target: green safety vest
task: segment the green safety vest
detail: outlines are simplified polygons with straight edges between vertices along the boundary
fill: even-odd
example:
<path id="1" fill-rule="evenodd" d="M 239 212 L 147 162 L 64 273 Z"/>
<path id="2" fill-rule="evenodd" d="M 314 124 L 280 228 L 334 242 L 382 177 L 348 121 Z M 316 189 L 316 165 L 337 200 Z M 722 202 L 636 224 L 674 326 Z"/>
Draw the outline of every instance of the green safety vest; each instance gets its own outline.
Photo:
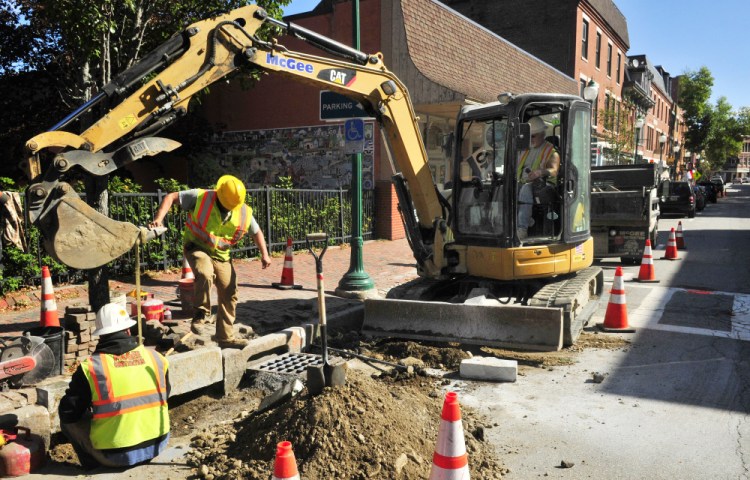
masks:
<path id="1" fill-rule="evenodd" d="M 530 170 L 538 170 L 543 161 L 545 163 L 551 158 L 555 152 L 554 146 L 550 142 L 545 142 L 542 146 L 541 150 L 532 163 Z M 520 182 L 523 172 L 523 168 L 530 153 L 531 149 L 524 151 L 517 166 L 517 177 Z M 556 183 L 557 177 L 550 176 L 545 180 L 550 183 Z"/>
<path id="2" fill-rule="evenodd" d="M 96 449 L 109 449 L 129 447 L 163 436 L 170 431 L 167 398 L 166 374 L 169 365 L 166 358 L 154 351 L 138 345 L 138 347 L 121 355 L 96 353 L 86 359 L 81 365 L 82 370 L 88 381 L 92 397 L 93 416 L 90 433 L 91 442 Z"/>
<path id="3" fill-rule="evenodd" d="M 229 220 L 223 222 L 222 213 L 216 205 L 217 199 L 217 194 L 215 190 L 200 190 L 193 211 L 188 212 L 184 234 L 184 240 L 186 244 L 192 242 L 206 252 L 213 258 L 222 261 L 228 261 L 230 257 L 230 248 L 236 244 L 249 229 L 252 216 L 252 208 L 243 203 L 232 211 Z"/>

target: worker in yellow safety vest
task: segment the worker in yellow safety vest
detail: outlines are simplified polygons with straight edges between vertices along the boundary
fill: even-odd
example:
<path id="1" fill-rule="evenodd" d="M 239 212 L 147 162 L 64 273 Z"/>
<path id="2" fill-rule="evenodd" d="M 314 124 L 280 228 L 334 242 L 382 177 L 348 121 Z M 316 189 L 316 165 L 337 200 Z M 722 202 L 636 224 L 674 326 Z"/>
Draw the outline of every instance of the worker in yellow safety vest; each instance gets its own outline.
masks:
<path id="1" fill-rule="evenodd" d="M 538 116 L 529 118 L 530 132 L 530 148 L 520 152 L 517 167 L 517 180 L 520 187 L 519 194 L 517 226 L 517 235 L 520 240 L 526 239 L 528 235 L 528 229 L 534 225 L 534 220 L 532 216 L 532 209 L 534 201 L 532 182 L 542 178 L 546 183 L 556 184 L 560 161 L 560 157 L 554 146 L 545 139 L 547 124 Z"/>
<path id="2" fill-rule="evenodd" d="M 146 462 L 157 456 L 167 446 L 170 430 L 167 400 L 169 394 L 168 361 L 164 356 L 139 344 L 137 338 L 129 335 L 129 330 L 136 322 L 130 318 L 122 305 L 111 303 L 103 306 L 96 314 L 96 328 L 92 334 L 100 337 L 95 351 L 79 365 L 58 408 L 62 432 L 69 438 L 84 469 L 100 466 L 117 468 L 131 466 Z"/>
<path id="3" fill-rule="evenodd" d="M 231 261 L 230 250 L 249 230 L 261 255 L 262 268 L 267 268 L 271 262 L 263 233 L 252 215 L 252 208 L 245 203 L 246 191 L 244 184 L 231 174 L 220 177 L 214 190 L 193 189 L 167 194 L 162 201 L 150 226 L 154 228 L 161 226 L 165 216 L 173 204 L 178 203 L 188 214 L 183 235 L 184 254 L 194 274 L 194 312 L 190 330 L 197 335 L 203 334 L 202 326 L 211 322 L 211 289 L 215 281 L 217 292 L 216 340 L 221 348 L 244 348 L 248 343 L 247 339 L 235 337 L 233 327 L 236 315 L 237 293 L 237 277 Z"/>

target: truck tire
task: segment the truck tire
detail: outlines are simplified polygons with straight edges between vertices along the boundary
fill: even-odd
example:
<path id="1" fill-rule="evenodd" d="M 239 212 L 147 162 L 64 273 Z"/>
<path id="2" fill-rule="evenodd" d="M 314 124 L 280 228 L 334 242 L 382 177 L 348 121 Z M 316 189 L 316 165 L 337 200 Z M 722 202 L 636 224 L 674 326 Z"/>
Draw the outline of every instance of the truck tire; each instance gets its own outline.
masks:
<path id="1" fill-rule="evenodd" d="M 658 244 L 658 223 L 657 225 L 654 229 L 650 234 L 650 239 L 652 248 L 656 248 Z"/>

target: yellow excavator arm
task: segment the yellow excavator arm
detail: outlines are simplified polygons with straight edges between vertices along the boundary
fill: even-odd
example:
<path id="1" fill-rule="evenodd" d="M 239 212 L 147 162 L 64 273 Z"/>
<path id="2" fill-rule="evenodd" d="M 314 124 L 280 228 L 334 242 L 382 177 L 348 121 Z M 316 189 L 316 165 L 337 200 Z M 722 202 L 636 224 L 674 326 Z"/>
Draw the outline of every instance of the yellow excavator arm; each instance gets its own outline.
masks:
<path id="1" fill-rule="evenodd" d="M 416 117 L 406 87 L 384 66 L 381 54 L 369 55 L 298 26 L 270 18 L 262 8 L 252 5 L 193 24 L 116 78 L 97 95 L 51 129 L 27 141 L 26 171 L 33 183 L 27 193 L 28 217 L 42 229 L 47 250 L 59 260 L 75 268 L 95 268 L 127 252 L 144 232 L 131 224 L 111 220 L 85 204 L 64 180 L 66 172 L 77 166 L 94 176 L 106 175 L 140 158 L 177 148 L 179 143 L 153 135 L 186 113 L 189 100 L 193 95 L 248 63 L 266 72 L 280 75 L 343 94 L 359 102 L 383 127 L 393 156 L 406 183 L 417 215 L 412 217 L 423 237 L 411 240 L 418 243 L 420 268 L 428 274 L 438 275 L 441 267 L 433 254 L 446 237 L 445 213 L 446 203 L 441 201 L 433 183 Z M 274 41 L 263 41 L 256 34 L 264 23 L 269 23 L 340 58 L 332 59 L 291 51 Z M 101 103 L 112 103 L 105 114 L 78 134 L 65 131 L 66 127 Z M 44 156 L 52 157 L 48 169 L 42 173 L 41 160 Z"/>

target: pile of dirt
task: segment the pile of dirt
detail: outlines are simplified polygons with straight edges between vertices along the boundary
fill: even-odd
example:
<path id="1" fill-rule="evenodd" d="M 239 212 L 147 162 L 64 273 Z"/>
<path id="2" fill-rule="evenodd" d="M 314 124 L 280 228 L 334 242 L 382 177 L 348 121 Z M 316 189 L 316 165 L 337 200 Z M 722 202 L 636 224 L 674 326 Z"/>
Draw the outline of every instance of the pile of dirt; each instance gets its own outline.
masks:
<path id="1" fill-rule="evenodd" d="M 192 439 L 192 448 L 188 455 L 188 464 L 194 467 L 199 477 L 211 480 L 242 478 L 268 478 L 272 472 L 276 445 L 282 441 L 291 441 L 302 479 L 366 479 L 377 478 L 399 480 L 425 479 L 429 476 L 437 435 L 443 398 L 435 379 L 423 376 L 392 373 L 374 378 L 359 370 L 349 370 L 345 387 L 327 388 L 321 395 L 311 396 L 304 392 L 273 410 L 256 415 L 252 414 L 242 415 L 231 424 L 207 429 Z M 506 470 L 496 461 L 497 456 L 490 445 L 484 442 L 484 429 L 492 427 L 466 408 L 462 408 L 464 433 L 472 479 L 499 479 Z"/>

